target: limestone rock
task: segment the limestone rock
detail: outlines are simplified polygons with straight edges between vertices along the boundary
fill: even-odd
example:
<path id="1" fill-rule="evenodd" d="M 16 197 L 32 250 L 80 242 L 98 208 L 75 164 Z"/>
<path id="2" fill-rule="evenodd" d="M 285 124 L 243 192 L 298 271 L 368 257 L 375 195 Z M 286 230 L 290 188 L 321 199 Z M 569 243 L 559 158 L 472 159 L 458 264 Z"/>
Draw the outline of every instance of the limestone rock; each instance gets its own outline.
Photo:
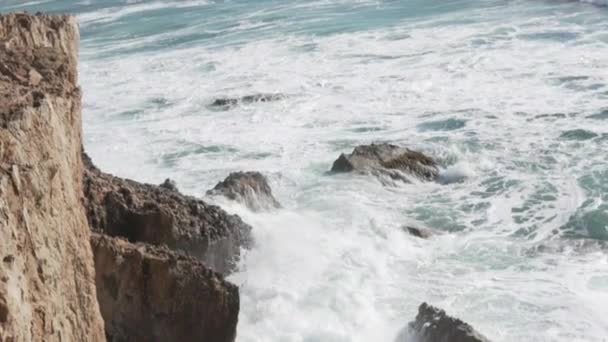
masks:
<path id="1" fill-rule="evenodd" d="M 100 313 L 95 290 L 93 256 L 88 242 L 90 234 L 82 202 L 81 117 L 81 94 L 77 82 L 78 29 L 75 17 L 18 14 L 0 15 L 0 261 L 0 341 L 104 341 L 104 324 Z"/>
<path id="2" fill-rule="evenodd" d="M 112 342 L 145 341 L 150 342 L 181 342 L 196 341 L 231 342 L 235 339 L 239 308 L 239 295 L 237 287 L 225 281 L 221 275 L 211 270 L 198 260 L 178 254 L 165 248 L 138 243 L 132 244 L 122 239 L 93 234 L 91 242 L 95 258 L 97 289 L 102 314 L 106 322 L 107 341 Z"/>
<path id="3" fill-rule="evenodd" d="M 410 182 L 409 175 L 424 180 L 436 180 L 439 173 L 438 166 L 435 160 L 425 154 L 405 148 L 390 144 L 383 143 L 381 144 L 361 145 L 356 147 L 350 155 L 341 154 L 332 167 L 331 172 L 335 173 L 354 172 L 374 175 L 380 178 L 380 180 L 386 183 L 397 180 L 399 181 Z"/>
<path id="4" fill-rule="evenodd" d="M 449 316 L 442 310 L 429 305 L 426 303 L 421 303 L 419 310 L 415 320 L 408 325 L 410 335 L 418 342 L 489 342 L 489 340 L 474 330 L 472 326 L 458 319 Z"/>
<path id="5" fill-rule="evenodd" d="M 215 271 L 226 274 L 232 270 L 239 257 L 241 247 L 247 247 L 250 242 L 251 227 L 245 223 L 237 215 L 230 215 L 220 208 L 193 197 L 183 195 L 177 191 L 169 191 L 156 185 L 144 184 L 103 173 L 94 166 L 89 157 L 83 154 L 85 164 L 84 181 L 85 205 L 90 226 L 94 231 L 104 233 L 111 236 L 122 236 L 133 242 L 144 242 L 156 245 L 165 245 L 172 249 L 178 249 L 203 261 Z"/>
<path id="6" fill-rule="evenodd" d="M 282 207 L 274 197 L 270 186 L 266 177 L 262 174 L 258 172 L 236 172 L 230 174 L 224 181 L 220 182 L 212 189 L 207 192 L 208 195 L 222 195 L 229 199 L 238 201 L 244 204 L 253 211 L 258 211 Z"/>

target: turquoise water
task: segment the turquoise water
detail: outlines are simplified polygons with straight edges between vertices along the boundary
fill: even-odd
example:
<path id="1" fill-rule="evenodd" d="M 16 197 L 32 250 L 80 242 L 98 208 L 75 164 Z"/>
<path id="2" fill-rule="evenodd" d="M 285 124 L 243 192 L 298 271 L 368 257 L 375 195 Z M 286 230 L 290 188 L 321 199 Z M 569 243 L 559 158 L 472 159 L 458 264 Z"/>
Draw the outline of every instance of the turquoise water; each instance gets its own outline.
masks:
<path id="1" fill-rule="evenodd" d="M 605 1 L 462 0 L 445 1 L 331 0 L 309 1 L 40 1 L 28 3 L 4 0 L 0 10 L 73 12 L 78 15 L 82 32 L 80 82 L 84 90 L 84 145 L 100 167 L 119 175 L 157 184 L 172 177 L 183 192 L 199 196 L 233 170 L 260 170 L 269 176 L 283 210 L 257 214 L 231 202 L 218 203 L 253 224 L 256 246 L 246 254 L 239 271 L 230 277 L 242 289 L 238 341 L 393 341 L 423 301 L 428 301 L 465 320 L 496 341 L 606 341 L 608 334 L 608 162 L 608 10 Z M 441 182 L 386 187 L 371 178 L 347 176 L 329 177 L 325 173 L 340 153 L 372 141 L 389 141 L 428 152 L 442 162 Z M 210 106 L 215 98 L 244 96 L 259 93 L 281 93 L 287 96 L 276 102 L 244 103 L 224 111 Z M 427 241 L 404 235 L 401 225 L 427 226 L 446 233 Z"/>

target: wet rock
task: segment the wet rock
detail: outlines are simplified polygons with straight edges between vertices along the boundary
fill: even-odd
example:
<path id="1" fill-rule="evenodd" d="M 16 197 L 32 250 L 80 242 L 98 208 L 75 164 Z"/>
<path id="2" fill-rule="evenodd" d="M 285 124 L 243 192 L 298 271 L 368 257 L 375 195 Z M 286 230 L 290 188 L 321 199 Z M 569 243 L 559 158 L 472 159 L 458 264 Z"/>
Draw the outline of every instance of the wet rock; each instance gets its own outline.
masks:
<path id="1" fill-rule="evenodd" d="M 381 144 L 361 145 L 356 147 L 350 155 L 341 154 L 339 158 L 335 161 L 330 171 L 334 173 L 354 172 L 364 174 L 369 174 L 377 176 L 385 183 L 391 180 L 397 180 L 406 182 L 410 182 L 409 175 L 424 180 L 436 180 L 439 174 L 438 166 L 435 160 L 425 154 L 405 148 L 390 144 L 383 143 Z"/>
<path id="2" fill-rule="evenodd" d="M 164 182 L 159 185 L 162 188 L 166 189 L 170 191 L 178 191 L 177 185 L 176 182 L 168 178 L 164 181 Z"/>
<path id="3" fill-rule="evenodd" d="M 285 98 L 286 96 L 282 94 L 255 94 L 253 95 L 249 95 L 238 98 L 218 98 L 214 100 L 211 104 L 212 107 L 221 107 L 225 109 L 228 109 L 235 106 L 239 104 L 248 104 L 258 102 L 268 102 L 281 100 Z"/>
<path id="4" fill-rule="evenodd" d="M 473 327 L 459 319 L 448 316 L 445 311 L 431 306 L 426 303 L 422 303 L 419 308 L 415 321 L 409 323 L 408 328 L 409 335 L 417 342 L 490 342 L 487 338 L 475 331 Z"/>
<path id="5" fill-rule="evenodd" d="M 104 319 L 107 341 L 116 342 L 138 341 L 163 342 L 211 341 L 216 342 L 231 342 L 235 339 L 239 308 L 239 295 L 237 287 L 224 280 L 222 276 L 208 268 L 199 260 L 176 253 L 165 248 L 140 243 L 134 244 L 122 239 L 96 234 L 92 234 L 91 241 L 95 261 L 97 292 L 102 314 Z"/>
<path id="6" fill-rule="evenodd" d="M 258 172 L 236 172 L 230 174 L 224 181 L 220 182 L 212 189 L 206 193 L 213 196 L 222 195 L 229 199 L 238 201 L 244 204 L 253 211 L 258 211 L 281 207 L 279 203 L 274 197 L 270 186 L 265 176 Z"/>
<path id="7" fill-rule="evenodd" d="M 165 245 L 173 249 L 181 250 L 205 262 L 216 271 L 226 275 L 232 270 L 239 257 L 241 247 L 247 247 L 251 241 L 251 227 L 242 221 L 238 216 L 229 214 L 220 208 L 190 196 L 186 196 L 176 191 L 168 191 L 163 187 L 138 182 L 113 176 L 102 172 L 95 167 L 88 156 L 83 153 L 85 163 L 84 182 L 85 206 L 90 226 L 93 231 L 109 235 L 126 237 L 130 242 L 144 242 L 156 245 Z"/>
<path id="8" fill-rule="evenodd" d="M 401 228 L 406 232 L 413 236 L 424 239 L 427 239 L 437 234 L 435 231 L 428 228 L 415 227 L 409 226 L 405 226 Z"/>
<path id="9" fill-rule="evenodd" d="M 77 62 L 79 34 L 76 18 L 69 16 L 35 16 L 21 13 L 0 15 L 0 250 L 2 254 L 0 265 L 0 341 L 104 341 L 104 325 L 96 297 L 94 263 L 89 241 L 90 232 L 82 203 L 82 161 L 80 155 L 81 133 L 81 93 L 77 81 Z"/>

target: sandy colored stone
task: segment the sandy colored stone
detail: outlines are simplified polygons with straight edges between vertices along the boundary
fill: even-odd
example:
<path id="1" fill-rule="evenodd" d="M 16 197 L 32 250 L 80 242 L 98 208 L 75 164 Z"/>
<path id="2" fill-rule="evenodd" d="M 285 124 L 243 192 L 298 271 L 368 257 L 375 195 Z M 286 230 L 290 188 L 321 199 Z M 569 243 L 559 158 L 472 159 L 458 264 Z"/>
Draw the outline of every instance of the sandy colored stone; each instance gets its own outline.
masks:
<path id="1" fill-rule="evenodd" d="M 104 341 L 104 325 L 96 297 L 93 257 L 89 243 L 89 231 L 82 202 L 81 119 L 81 92 L 77 85 L 77 47 L 79 36 L 76 20 L 70 16 L 32 16 L 24 14 L 0 15 L 0 341 Z"/>

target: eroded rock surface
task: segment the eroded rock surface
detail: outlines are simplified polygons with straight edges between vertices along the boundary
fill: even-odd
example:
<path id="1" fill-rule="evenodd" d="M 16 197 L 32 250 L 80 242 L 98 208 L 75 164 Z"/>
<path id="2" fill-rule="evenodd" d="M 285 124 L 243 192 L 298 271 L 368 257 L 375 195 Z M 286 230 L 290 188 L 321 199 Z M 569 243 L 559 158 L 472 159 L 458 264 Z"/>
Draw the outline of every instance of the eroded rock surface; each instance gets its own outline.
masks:
<path id="1" fill-rule="evenodd" d="M 220 208 L 193 197 L 183 195 L 176 190 L 154 185 L 140 183 L 106 174 L 97 169 L 88 157 L 84 155 L 85 166 L 84 181 L 85 204 L 91 229 L 112 236 L 122 236 L 133 242 L 144 242 L 156 245 L 165 245 L 173 249 L 178 249 L 205 262 L 208 266 L 223 274 L 229 273 L 240 256 L 240 249 L 249 245 L 250 241 L 251 227 L 245 223 L 237 215 L 230 215 Z"/>
<path id="2" fill-rule="evenodd" d="M 24 14 L 0 15 L 0 341 L 104 341 L 104 326 L 96 297 L 93 260 L 89 240 L 90 234 L 82 202 L 81 115 L 81 93 L 77 83 L 77 61 L 79 33 L 75 18 L 68 16 L 32 16 Z"/>
<path id="3" fill-rule="evenodd" d="M 363 174 L 370 174 L 378 177 L 385 183 L 397 180 L 399 181 L 410 182 L 410 177 L 415 177 L 424 180 L 436 180 L 439 174 L 438 165 L 434 159 L 422 153 L 405 148 L 390 144 L 383 143 L 381 144 L 361 145 L 356 147 L 351 154 L 341 154 L 339 158 L 335 161 L 331 169 L 333 173 L 355 172 Z"/>
<path id="4" fill-rule="evenodd" d="M 419 310 L 415 320 L 408 325 L 409 334 L 417 342 L 489 342 L 488 339 L 473 329 L 473 327 L 459 319 L 448 316 L 445 311 L 434 307 L 425 303 L 421 303 Z"/>
<path id="5" fill-rule="evenodd" d="M 262 174 L 258 172 L 236 172 L 230 174 L 224 181 L 220 182 L 212 189 L 207 192 L 208 195 L 219 195 L 241 202 L 254 211 L 258 211 L 282 207 L 272 194 L 272 190 L 266 177 Z"/>
<path id="6" fill-rule="evenodd" d="M 133 341 L 160 342 L 184 342 L 193 341 L 230 342 L 235 340 L 239 308 L 239 295 L 237 287 L 225 281 L 221 275 L 208 268 L 199 260 L 178 254 L 164 247 L 151 246 L 146 244 L 134 244 L 122 239 L 93 234 L 91 243 L 95 258 L 97 289 L 102 314 L 106 323 L 107 340 L 111 342 L 129 342 Z"/>

